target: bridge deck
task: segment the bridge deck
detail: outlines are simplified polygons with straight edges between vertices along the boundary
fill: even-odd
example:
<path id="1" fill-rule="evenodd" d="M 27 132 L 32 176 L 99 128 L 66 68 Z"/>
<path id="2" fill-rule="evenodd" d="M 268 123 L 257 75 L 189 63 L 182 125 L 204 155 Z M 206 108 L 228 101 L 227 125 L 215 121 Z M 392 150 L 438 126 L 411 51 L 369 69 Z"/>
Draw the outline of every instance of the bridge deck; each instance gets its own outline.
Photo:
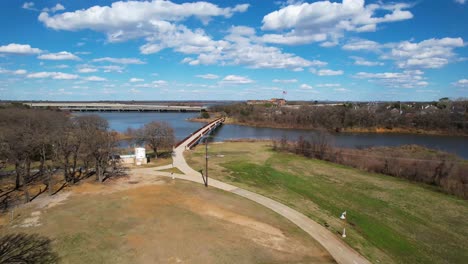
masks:
<path id="1" fill-rule="evenodd" d="M 220 125 L 225 121 L 225 118 L 218 118 L 203 126 L 196 131 L 192 133 L 188 136 L 175 145 L 175 149 L 180 148 L 184 149 L 189 148 L 189 149 L 196 145 L 201 138 L 207 134 Z"/>
<path id="2" fill-rule="evenodd" d="M 28 105 L 33 108 L 58 108 L 62 110 L 71 111 L 153 111 L 168 112 L 170 111 L 175 112 L 179 111 L 188 112 L 198 112 L 207 108 L 200 106 L 186 106 L 164 105 L 127 104 L 115 103 L 30 103 L 26 105 Z"/>

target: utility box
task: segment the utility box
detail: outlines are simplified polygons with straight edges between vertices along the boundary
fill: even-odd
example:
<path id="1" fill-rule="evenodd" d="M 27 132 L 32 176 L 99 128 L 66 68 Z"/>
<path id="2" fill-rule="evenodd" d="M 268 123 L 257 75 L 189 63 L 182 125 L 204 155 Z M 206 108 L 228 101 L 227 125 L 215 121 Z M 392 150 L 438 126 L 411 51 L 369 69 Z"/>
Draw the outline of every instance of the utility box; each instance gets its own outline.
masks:
<path id="1" fill-rule="evenodd" d="M 135 164 L 138 166 L 147 163 L 146 152 L 145 148 L 135 148 Z"/>

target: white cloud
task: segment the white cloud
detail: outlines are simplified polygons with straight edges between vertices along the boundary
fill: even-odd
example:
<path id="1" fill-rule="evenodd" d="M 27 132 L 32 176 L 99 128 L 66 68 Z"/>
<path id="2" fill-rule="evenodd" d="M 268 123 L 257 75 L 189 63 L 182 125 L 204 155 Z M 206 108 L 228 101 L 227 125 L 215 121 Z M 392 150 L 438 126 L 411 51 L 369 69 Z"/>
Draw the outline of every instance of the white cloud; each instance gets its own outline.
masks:
<path id="1" fill-rule="evenodd" d="M 151 83 L 155 85 L 155 87 L 159 87 L 168 85 L 168 82 L 164 80 L 157 80 L 155 81 L 154 81 Z"/>
<path id="2" fill-rule="evenodd" d="M 52 16 L 45 12 L 41 13 L 38 20 L 42 22 L 48 27 L 59 30 L 74 30 L 89 29 L 106 33 L 109 41 L 116 41 L 147 36 L 154 30 L 153 24 L 165 21 L 174 22 L 181 21 L 191 17 L 195 17 L 204 23 L 208 23 L 212 17 L 221 16 L 228 18 L 238 12 L 245 12 L 249 6 L 248 4 L 240 4 L 233 7 L 222 8 L 214 4 L 206 2 L 198 2 L 178 4 L 170 1 L 160 0 L 155 0 L 151 1 L 120 1 L 112 3 L 111 6 L 94 6 L 84 10 L 79 10 Z"/>
<path id="3" fill-rule="evenodd" d="M 463 38 L 446 38 L 448 37 L 439 39 L 434 38 L 425 40 L 418 42 L 404 41 L 396 43 L 392 43 L 380 44 L 376 42 L 367 40 L 355 40 L 348 43 L 343 46 L 343 49 L 353 51 L 357 51 L 361 50 L 377 52 L 380 56 L 381 59 L 394 60 L 397 66 L 401 68 L 423 69 L 430 68 L 434 69 L 443 67 L 449 63 L 457 60 L 454 49 L 464 47 L 465 45 Z"/>
<path id="4" fill-rule="evenodd" d="M 361 57 L 353 56 L 349 57 L 352 58 L 354 61 L 354 65 L 363 66 L 383 66 L 384 64 L 383 62 L 373 61 L 369 61 Z"/>
<path id="5" fill-rule="evenodd" d="M 65 7 L 59 3 L 57 3 L 54 7 L 50 8 L 45 8 L 41 11 L 44 12 L 49 12 L 56 13 L 54 12 L 65 10 Z"/>
<path id="6" fill-rule="evenodd" d="M 55 53 L 51 53 L 45 54 L 38 56 L 38 59 L 47 60 L 80 60 L 80 58 L 73 54 L 69 52 L 65 51 L 60 51 L 62 52 Z"/>
<path id="7" fill-rule="evenodd" d="M 125 68 L 121 66 L 117 65 L 108 65 L 104 66 L 97 67 L 104 70 L 103 71 L 106 73 L 113 72 L 121 73 L 123 72 Z"/>
<path id="8" fill-rule="evenodd" d="M 231 75 L 226 75 L 220 82 L 220 84 L 225 85 L 233 85 L 246 84 L 250 84 L 255 82 L 251 79 L 245 76 Z"/>
<path id="9" fill-rule="evenodd" d="M 83 73 L 93 73 L 98 71 L 98 69 L 91 67 L 82 67 L 78 69 L 78 72 Z"/>
<path id="10" fill-rule="evenodd" d="M 315 86 L 320 87 L 328 88 L 335 87 L 341 87 L 341 84 L 337 83 L 326 83 L 324 84 L 318 84 Z"/>
<path id="11" fill-rule="evenodd" d="M 33 48 L 29 45 L 11 43 L 11 44 L 0 46 L 0 53 L 6 53 L 24 55 L 37 54 L 42 52 L 41 50 L 37 48 Z"/>
<path id="12" fill-rule="evenodd" d="M 94 59 L 91 61 L 96 62 L 108 62 L 120 64 L 146 64 L 146 63 L 136 58 L 117 58 L 106 57 L 102 58 Z"/>
<path id="13" fill-rule="evenodd" d="M 275 83 L 295 83 L 299 81 L 296 79 L 273 79 L 272 81 Z"/>
<path id="14" fill-rule="evenodd" d="M 378 51 L 381 47 L 379 43 L 374 41 L 368 40 L 359 39 L 355 39 L 348 42 L 342 47 L 344 50 L 355 51 L 361 50 L 372 51 Z"/>
<path id="15" fill-rule="evenodd" d="M 345 88 L 341 87 L 339 88 L 334 89 L 334 91 L 341 92 L 347 92 L 351 91 Z"/>
<path id="16" fill-rule="evenodd" d="M 70 74 L 59 72 L 39 72 L 35 73 L 32 73 L 27 75 L 26 77 L 28 78 L 32 78 L 36 79 L 41 78 L 49 78 L 59 80 L 69 80 L 76 79 L 79 77 L 78 75 Z"/>
<path id="17" fill-rule="evenodd" d="M 461 79 L 456 82 L 452 84 L 459 87 L 468 87 L 468 79 Z"/>
<path id="18" fill-rule="evenodd" d="M 300 87 L 300 89 L 309 90 L 309 89 L 313 89 L 313 87 L 307 84 L 301 84 Z"/>
<path id="19" fill-rule="evenodd" d="M 232 27 L 229 34 L 222 40 L 216 41 L 207 38 L 202 45 L 196 46 L 183 46 L 175 49 L 177 51 L 189 54 L 199 54 L 197 58 L 186 58 L 181 62 L 193 65 L 210 65 L 214 64 L 227 65 L 245 65 L 250 68 L 261 68 L 288 69 L 296 71 L 301 71 L 305 67 L 316 65 L 326 65 L 326 62 L 316 61 L 310 61 L 290 53 L 284 53 L 279 48 L 267 46 L 257 40 L 254 28 L 244 27 Z"/>
<path id="20" fill-rule="evenodd" d="M 87 81 L 91 81 L 98 82 L 107 81 L 107 79 L 102 77 L 96 76 L 89 76 L 91 77 L 87 77 L 83 79 Z"/>
<path id="21" fill-rule="evenodd" d="M 319 76 L 332 76 L 343 75 L 344 73 L 344 71 L 342 70 L 338 70 L 324 69 L 318 70 L 311 68 L 310 71 L 311 72 Z"/>
<path id="22" fill-rule="evenodd" d="M 391 45 L 391 51 L 383 56 L 381 58 L 394 60 L 397 62 L 397 66 L 401 68 L 441 68 L 455 59 L 455 53 L 452 51 L 456 48 L 465 46 L 462 38 L 452 38 L 434 39 L 434 38 L 415 43 L 406 41 Z"/>
<path id="23" fill-rule="evenodd" d="M 13 71 L 13 74 L 18 75 L 23 75 L 27 73 L 27 71 L 23 69 L 21 69 Z"/>
<path id="24" fill-rule="evenodd" d="M 19 75 L 23 75 L 27 73 L 27 71 L 23 69 L 13 70 L 9 70 L 1 68 L 0 69 L 0 74 L 8 74 Z"/>
<path id="25" fill-rule="evenodd" d="M 461 4 L 465 4 L 466 2 L 466 0 L 455 0 L 455 2 Z"/>
<path id="26" fill-rule="evenodd" d="M 212 74 L 205 74 L 201 75 L 196 75 L 196 77 L 204 79 L 218 79 L 219 77 L 218 75 Z"/>
<path id="27" fill-rule="evenodd" d="M 286 31 L 286 33 L 274 34 L 266 35 L 266 41 L 281 44 L 302 44 L 317 41 L 327 41 L 326 46 L 336 45 L 339 38 L 343 37 L 344 33 L 348 31 L 361 32 L 368 32 L 377 31 L 377 24 L 407 20 L 413 17 L 412 13 L 406 10 L 411 7 L 409 4 L 386 4 L 379 2 L 366 5 L 364 0 L 343 0 L 342 3 L 326 1 L 319 1 L 311 3 L 294 3 L 266 15 L 263 19 L 262 30 Z M 377 13 L 382 15 L 377 17 Z"/>
<path id="28" fill-rule="evenodd" d="M 33 10 L 37 11 L 37 9 L 33 7 L 35 6 L 34 2 L 25 2 L 24 4 L 23 2 L 22 8 L 25 9 L 29 10 Z"/>
<path id="29" fill-rule="evenodd" d="M 56 66 L 54 67 L 60 69 L 69 68 L 69 65 L 64 64 L 61 64 Z"/>
<path id="30" fill-rule="evenodd" d="M 319 63 L 326 65 L 324 62 L 307 60 L 293 54 L 282 52 L 279 48 L 265 46 L 259 37 L 254 37 L 255 29 L 247 27 L 234 27 L 229 30 L 230 34 L 223 39 L 217 40 L 213 39 L 201 29 L 192 30 L 178 23 L 190 17 L 200 18 L 205 23 L 212 17 L 217 16 L 229 17 L 236 12 L 245 12 L 249 5 L 236 5 L 235 7 L 221 8 L 216 5 L 205 2 L 199 2 L 180 4 L 175 4 L 169 1 L 155 0 L 151 2 L 138 2 L 134 1 L 122 2 L 116 2 L 110 6 L 96 6 L 88 9 L 65 13 L 53 16 L 43 13 L 38 18 L 47 26 L 55 29 L 72 30 L 89 29 L 105 33 L 109 42 L 123 41 L 138 38 L 144 38 L 147 42 L 140 47 L 140 53 L 145 54 L 152 54 L 168 48 L 180 53 L 194 55 L 194 57 L 187 57 L 182 62 L 191 65 L 245 65 L 251 68 L 275 68 L 280 69 L 284 68 L 299 71 Z M 104 61 L 102 57 L 93 61 Z M 111 62 L 120 63 L 116 61 L 106 60 Z"/>
<path id="31" fill-rule="evenodd" d="M 132 78 L 128 81 L 133 83 L 136 82 L 144 82 L 144 79 L 136 78 Z"/>
<path id="32" fill-rule="evenodd" d="M 402 72 L 394 72 L 374 73 L 360 72 L 355 75 L 356 78 L 367 79 L 378 84 L 388 87 L 403 88 L 407 88 L 424 87 L 430 84 L 425 80 L 424 76 L 424 72 L 417 70 L 406 70 Z"/>

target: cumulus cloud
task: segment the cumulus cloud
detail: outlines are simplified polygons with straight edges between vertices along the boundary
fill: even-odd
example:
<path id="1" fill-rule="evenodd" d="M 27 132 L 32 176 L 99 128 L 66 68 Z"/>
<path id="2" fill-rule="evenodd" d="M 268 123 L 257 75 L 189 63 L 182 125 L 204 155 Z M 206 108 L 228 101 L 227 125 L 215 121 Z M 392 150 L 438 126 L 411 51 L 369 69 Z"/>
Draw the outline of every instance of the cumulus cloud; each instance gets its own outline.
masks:
<path id="1" fill-rule="evenodd" d="M 456 82 L 452 84 L 459 87 L 468 87 L 468 79 L 461 79 Z"/>
<path id="2" fill-rule="evenodd" d="M 307 84 L 301 84 L 300 87 L 300 89 L 309 90 L 309 89 L 313 89 L 313 87 Z"/>
<path id="3" fill-rule="evenodd" d="M 377 42 L 369 40 L 359 39 L 353 39 L 341 47 L 345 50 L 354 51 L 364 50 L 367 51 L 376 51 L 380 50 L 381 45 Z"/>
<path id="4" fill-rule="evenodd" d="M 464 42 L 462 38 L 449 38 L 437 39 L 433 38 L 416 43 L 406 41 L 393 45 L 390 52 L 382 57 L 385 59 L 392 59 L 397 61 L 398 68 L 441 68 L 446 65 L 455 58 L 455 54 L 453 51 L 455 48 L 464 47 Z"/>
<path id="5" fill-rule="evenodd" d="M 392 72 L 376 73 L 360 72 L 355 75 L 356 78 L 363 79 L 367 79 L 372 82 L 388 87 L 403 88 L 409 88 L 424 87 L 430 84 L 425 80 L 424 76 L 424 72 L 417 70 L 406 70 L 402 72 Z"/>
<path id="6" fill-rule="evenodd" d="M 339 70 L 323 69 L 317 70 L 312 68 L 311 70 L 309 71 L 319 76 L 332 76 L 343 75 L 344 73 L 344 71 L 343 70 Z"/>
<path id="7" fill-rule="evenodd" d="M 26 77 L 36 79 L 49 78 L 57 80 L 70 80 L 79 78 L 79 76 L 77 75 L 64 73 L 62 72 L 35 72 L 37 73 L 32 73 L 27 75 Z"/>
<path id="8" fill-rule="evenodd" d="M 382 66 L 385 64 L 382 62 L 374 61 L 370 61 L 365 59 L 361 57 L 355 56 L 351 56 L 350 58 L 354 60 L 354 65 L 363 66 Z"/>
<path id="9" fill-rule="evenodd" d="M 57 4 L 53 7 L 49 8 L 45 8 L 41 11 L 44 12 L 49 12 L 56 13 L 54 12 L 65 10 L 65 7 L 59 3 Z"/>
<path id="10" fill-rule="evenodd" d="M 38 56 L 38 59 L 47 60 L 80 60 L 80 58 L 73 54 L 69 52 L 63 51 L 56 53 L 41 54 L 43 55 Z"/>
<path id="11" fill-rule="evenodd" d="M 155 87 L 167 86 L 168 84 L 168 82 L 164 80 L 155 80 L 157 81 L 153 81 L 152 84 L 156 86 Z"/>
<path id="12" fill-rule="evenodd" d="M 104 65 L 106 66 L 101 66 L 97 68 L 104 69 L 102 70 L 106 73 L 112 72 L 121 73 L 123 72 L 125 68 L 121 66 L 117 65 Z"/>
<path id="13" fill-rule="evenodd" d="M 19 75 L 23 75 L 27 73 L 27 71 L 23 69 L 13 70 L 9 70 L 1 68 L 0 69 L 0 74 L 8 74 Z"/>
<path id="14" fill-rule="evenodd" d="M 205 74 L 201 75 L 196 75 L 196 77 L 204 79 L 218 79 L 219 77 L 218 75 L 212 74 Z"/>
<path id="15" fill-rule="evenodd" d="M 287 33 L 272 34 L 266 35 L 265 41 L 272 43 L 283 44 L 301 44 L 319 41 L 319 42 L 328 40 L 325 46 L 334 46 L 339 38 L 343 37 L 344 33 L 349 31 L 358 32 L 368 32 L 377 31 L 377 24 L 407 20 L 413 17 L 411 12 L 406 10 L 412 6 L 402 3 L 390 4 L 386 4 L 379 2 L 366 5 L 364 0 L 344 0 L 341 2 L 319 1 L 311 3 L 296 2 L 268 14 L 263 19 L 262 30 L 286 32 Z"/>
<path id="16" fill-rule="evenodd" d="M 273 79 L 272 81 L 275 83 L 285 83 L 283 84 L 290 83 L 295 83 L 299 81 L 296 79 Z"/>
<path id="17" fill-rule="evenodd" d="M 99 58 L 91 60 L 94 62 L 108 62 L 120 64 L 146 64 L 146 63 L 136 58 L 119 58 L 106 57 L 102 58 Z"/>
<path id="18" fill-rule="evenodd" d="M 27 73 L 27 71 L 23 69 L 21 69 L 13 71 L 13 74 L 18 75 L 23 75 Z"/>
<path id="19" fill-rule="evenodd" d="M 24 9 L 37 11 L 37 9 L 33 6 L 35 6 L 34 2 L 25 2 L 24 4 L 23 2 L 22 8 Z"/>
<path id="20" fill-rule="evenodd" d="M 78 70 L 78 72 L 83 73 L 93 73 L 98 71 L 99 70 L 93 67 L 80 67 Z"/>
<path id="21" fill-rule="evenodd" d="M 325 88 L 337 87 L 341 87 L 341 84 L 337 83 L 326 83 L 324 84 L 319 84 L 315 85 L 318 87 Z"/>
<path id="22" fill-rule="evenodd" d="M 379 58 L 387 60 L 394 60 L 397 66 L 400 68 L 425 69 L 430 68 L 435 69 L 443 67 L 451 62 L 456 61 L 456 55 L 454 50 L 465 46 L 464 40 L 461 38 L 450 38 L 446 37 L 441 39 L 433 38 L 425 40 L 420 42 L 404 41 L 396 43 L 390 43 L 380 44 L 376 42 L 367 40 L 355 40 L 348 43 L 343 46 L 343 49 L 353 51 L 372 51 L 382 55 Z"/>
<path id="23" fill-rule="evenodd" d="M 21 44 L 11 43 L 11 44 L 0 46 L 0 53 L 16 54 L 21 55 L 26 55 L 37 54 L 42 52 L 41 50 L 37 48 L 33 48 L 29 45 L 25 44 Z"/>
<path id="24" fill-rule="evenodd" d="M 154 0 L 150 2 L 146 1 L 140 2 L 135 1 L 121 2 L 116 2 L 109 6 L 95 6 L 87 9 L 64 13 L 52 16 L 43 12 L 38 19 L 48 27 L 61 30 L 75 30 L 88 29 L 105 33 L 109 42 L 124 41 L 137 38 L 144 38 L 147 42 L 140 47 L 140 53 L 147 55 L 156 53 L 164 49 L 170 48 L 176 52 L 193 56 L 185 58 L 182 62 L 191 65 L 245 65 L 251 68 L 273 68 L 280 69 L 285 68 L 297 71 L 303 70 L 304 67 L 319 66 L 315 63 L 326 63 L 318 61 L 310 61 L 290 53 L 284 53 L 279 48 L 266 46 L 260 37 L 255 36 L 255 29 L 247 27 L 234 27 L 229 30 L 229 34 L 222 39 L 215 40 L 202 29 L 191 29 L 179 23 L 188 18 L 193 17 L 205 22 L 214 17 L 229 17 L 238 12 L 246 12 L 248 4 L 237 5 L 233 7 L 222 8 L 214 4 L 203 2 L 176 4 L 169 1 Z M 97 59 L 93 61 L 105 61 L 120 63 L 114 60 Z"/>
<path id="25" fill-rule="evenodd" d="M 229 34 L 222 40 L 215 41 L 209 38 L 197 46 L 193 45 L 189 46 L 184 45 L 176 48 L 175 50 L 181 52 L 189 54 L 200 54 L 195 58 L 185 58 L 182 62 L 191 65 L 210 65 L 214 64 L 227 65 L 245 65 L 250 68 L 262 68 L 287 69 L 299 71 L 305 67 L 326 65 L 325 62 L 315 60 L 311 61 L 290 53 L 284 53 L 279 48 L 264 45 L 255 35 L 255 29 L 248 27 L 240 26 L 238 27 L 233 27 L 229 30 Z"/>
<path id="26" fill-rule="evenodd" d="M 45 12 L 40 13 L 39 20 L 48 27 L 58 30 L 74 30 L 89 29 L 106 33 L 110 41 L 116 41 L 147 36 L 155 29 L 153 24 L 166 21 L 173 22 L 181 21 L 194 16 L 205 24 L 209 22 L 212 17 L 222 16 L 227 18 L 231 17 L 234 13 L 245 12 L 249 6 L 248 4 L 240 4 L 233 7 L 222 8 L 214 4 L 206 2 L 198 2 L 178 4 L 170 1 L 160 0 L 154 0 L 152 1 L 120 1 L 112 3 L 111 6 L 94 6 L 84 10 L 78 10 L 74 12 L 68 12 L 52 16 Z"/>
<path id="27" fill-rule="evenodd" d="M 253 83 L 255 82 L 251 79 L 245 76 L 231 75 L 226 75 L 220 82 L 220 84 L 225 85 L 232 85 L 249 84 Z"/>
<path id="28" fill-rule="evenodd" d="M 87 81 L 91 81 L 98 82 L 107 81 L 107 79 L 102 77 L 96 76 L 92 76 L 88 77 L 86 77 L 83 79 Z"/>
<path id="29" fill-rule="evenodd" d="M 133 83 L 136 82 L 144 82 L 144 79 L 136 78 L 132 78 L 128 81 Z"/>

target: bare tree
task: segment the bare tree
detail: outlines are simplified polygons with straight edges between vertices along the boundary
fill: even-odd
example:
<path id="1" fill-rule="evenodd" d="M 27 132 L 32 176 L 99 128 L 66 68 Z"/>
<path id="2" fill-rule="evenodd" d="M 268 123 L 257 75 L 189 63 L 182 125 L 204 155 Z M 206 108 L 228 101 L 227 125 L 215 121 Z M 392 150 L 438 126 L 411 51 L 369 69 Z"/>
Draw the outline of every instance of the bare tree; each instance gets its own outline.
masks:
<path id="1" fill-rule="evenodd" d="M 174 145 L 175 139 L 174 131 L 172 127 L 166 122 L 158 122 L 154 121 L 147 124 L 143 127 L 137 131 L 136 136 L 137 134 L 137 142 L 141 144 L 146 143 L 151 147 L 154 152 L 156 159 L 158 155 L 158 149 L 163 148 L 168 148 Z"/>
<path id="2" fill-rule="evenodd" d="M 10 234 L 0 238 L 0 263 L 34 263 L 43 264 L 57 263 L 59 259 L 57 254 L 52 251 L 51 240 L 45 237 L 34 234 Z"/>
<path id="3" fill-rule="evenodd" d="M 103 182 L 106 169 L 109 162 L 109 158 L 112 154 L 117 142 L 115 134 L 109 131 L 107 120 L 104 119 L 96 115 L 91 115 L 87 116 L 83 116 L 77 121 L 81 140 L 84 142 L 83 151 L 84 155 L 92 157 L 94 161 L 96 178 L 99 182 Z"/>

